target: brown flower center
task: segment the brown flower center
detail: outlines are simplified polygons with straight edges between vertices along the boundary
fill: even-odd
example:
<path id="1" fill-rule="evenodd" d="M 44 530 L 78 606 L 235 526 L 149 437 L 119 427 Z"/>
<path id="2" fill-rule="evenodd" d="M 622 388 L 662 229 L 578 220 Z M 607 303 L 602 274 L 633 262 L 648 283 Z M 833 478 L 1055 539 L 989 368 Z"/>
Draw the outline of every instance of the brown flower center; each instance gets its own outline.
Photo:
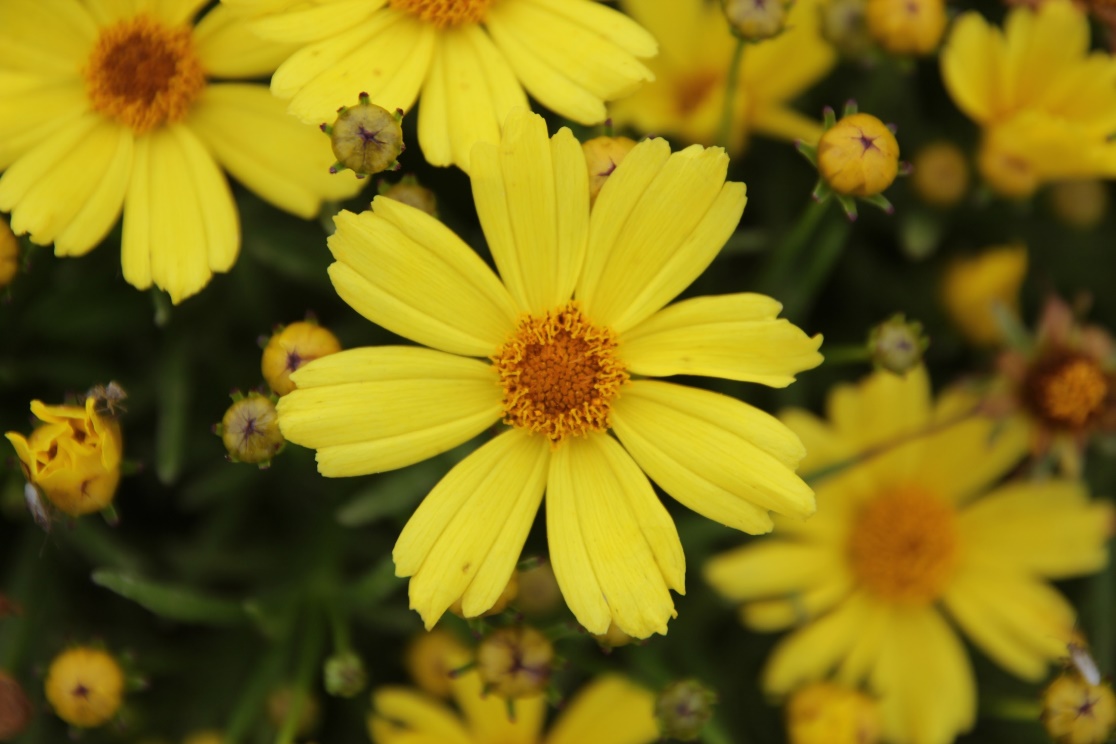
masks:
<path id="1" fill-rule="evenodd" d="M 1052 425 L 1067 428 L 1080 428 L 1086 425 L 1091 418 L 1102 410 L 1109 393 L 1109 378 L 1094 359 L 1079 353 L 1054 357 L 1037 363 L 1028 375 L 1025 385 L 1025 393 L 1032 411 Z"/>
<path id="2" fill-rule="evenodd" d="M 486 13 L 495 0 L 388 0 L 390 6 L 416 16 L 421 20 L 439 28 L 483 21 Z"/>
<path id="3" fill-rule="evenodd" d="M 504 389 L 505 423 L 542 434 L 556 444 L 566 436 L 582 436 L 592 431 L 602 431 L 608 428 L 611 401 L 629 378 L 623 363 L 613 354 L 617 345 L 616 335 L 612 330 L 591 324 L 572 302 L 541 316 L 524 316 L 512 336 L 492 358 Z"/>
<path id="4" fill-rule="evenodd" d="M 861 585 L 885 600 L 908 605 L 926 605 L 940 597 L 953 573 L 957 562 L 958 550 L 954 508 L 943 500 L 916 487 L 908 487 L 885 493 L 865 505 L 855 520 L 849 539 L 848 552 L 851 567 Z"/>
<path id="5" fill-rule="evenodd" d="M 137 134 L 145 133 L 163 125 L 179 121 L 187 115 L 191 106 L 204 89 L 206 81 L 202 65 L 193 44 L 192 29 L 186 26 L 172 28 L 149 16 L 141 15 L 103 29 L 83 72 L 90 101 L 94 110 L 129 127 Z"/>

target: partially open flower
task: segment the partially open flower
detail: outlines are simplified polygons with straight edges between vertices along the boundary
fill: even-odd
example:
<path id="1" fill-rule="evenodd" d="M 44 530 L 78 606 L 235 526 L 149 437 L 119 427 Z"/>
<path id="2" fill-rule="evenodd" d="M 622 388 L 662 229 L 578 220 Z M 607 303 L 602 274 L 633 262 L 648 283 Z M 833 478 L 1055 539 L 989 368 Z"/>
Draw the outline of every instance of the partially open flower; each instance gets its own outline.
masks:
<path id="1" fill-rule="evenodd" d="M 394 114 L 372 103 L 367 93 L 361 93 L 358 106 L 338 108 L 338 116 L 333 124 L 321 124 L 321 130 L 330 136 L 332 149 L 337 161 L 330 169 L 331 174 L 350 168 L 359 179 L 387 170 L 399 169 L 397 158 L 405 149 L 400 123 L 404 112 L 398 108 Z"/>
<path id="2" fill-rule="evenodd" d="M 549 685 L 555 658 L 553 645 L 542 633 L 528 626 L 517 626 L 495 630 L 482 640 L 476 651 L 477 668 L 486 690 L 509 700 L 541 695 Z"/>
<path id="3" fill-rule="evenodd" d="M 10 228 L 9 223 L 4 218 L 0 217 L 0 289 L 9 285 L 18 273 L 19 269 L 20 250 L 19 241 Z"/>
<path id="4" fill-rule="evenodd" d="M 1072 669 L 1055 678 L 1042 695 L 1043 709 L 1041 719 L 1048 734 L 1059 744 L 1103 744 L 1108 741 L 1116 726 L 1116 699 L 1109 681 L 1105 680 L 1093 685 Z"/>
<path id="5" fill-rule="evenodd" d="M 879 711 L 874 700 L 855 689 L 827 682 L 810 683 L 793 693 L 786 706 L 787 734 L 789 744 L 875 744 L 881 740 L 882 724 Z"/>
<path id="6" fill-rule="evenodd" d="M 957 204 L 965 195 L 969 187 L 970 169 L 966 157 L 956 145 L 947 141 L 938 141 L 924 146 L 914 155 L 911 179 L 911 186 L 917 196 L 926 203 L 934 207 L 947 208 Z"/>
<path id="7" fill-rule="evenodd" d="M 46 698 L 60 718 L 75 727 L 90 728 L 101 726 L 114 718 L 122 705 L 125 686 L 125 677 L 123 669 L 114 657 L 102 649 L 83 646 L 67 649 L 56 657 L 50 665 L 45 682 Z"/>
<path id="8" fill-rule="evenodd" d="M 33 715 L 33 710 L 30 702 L 22 687 L 16 679 L 0 670 L 0 741 L 7 741 L 11 740 L 25 730 Z"/>
<path id="9" fill-rule="evenodd" d="M 1019 315 L 1019 293 L 1028 268 L 1027 248 L 1022 245 L 991 246 L 976 255 L 956 258 L 948 264 L 942 277 L 941 296 L 944 307 L 952 320 L 970 343 L 980 346 L 995 346 L 1005 341 L 998 314 L 1003 313 L 1016 320 Z"/>
<path id="10" fill-rule="evenodd" d="M 611 174 L 631 149 L 635 147 L 636 142 L 626 137 L 600 136 L 587 141 L 582 144 L 589 173 L 590 204 L 594 204 L 599 193 Z"/>
<path id="11" fill-rule="evenodd" d="M 122 449 L 122 440 L 119 423 L 116 419 L 98 414 L 96 400 L 89 396 L 83 406 L 49 406 L 37 400 L 31 403 L 31 412 L 43 422 L 27 438 L 16 432 L 8 432 L 6 436 L 16 450 L 25 476 L 57 509 L 70 516 L 78 516 L 105 509 L 112 503 L 119 480 Z"/>
<path id="12" fill-rule="evenodd" d="M 232 397 L 233 403 L 227 410 L 220 424 L 215 427 L 215 432 L 221 437 L 231 461 L 265 465 L 284 448 L 285 442 L 279 427 L 275 405 L 271 399 L 253 390 L 246 396 L 236 392 Z"/>
<path id="13" fill-rule="evenodd" d="M 746 41 L 757 42 L 772 38 L 780 34 L 786 27 L 787 7 L 782 0 L 722 0 L 722 8 L 733 34 Z"/>
<path id="14" fill-rule="evenodd" d="M 870 34 L 885 51 L 898 55 L 926 55 L 932 53 L 940 43 L 947 23 L 944 0 L 868 0 L 866 11 L 867 23 Z"/>
<path id="15" fill-rule="evenodd" d="M 671 738 L 683 741 L 696 741 L 712 716 L 717 699 L 717 694 L 694 679 L 676 681 L 668 686 L 658 695 L 655 706 L 655 715 L 664 738 Z"/>
<path id="16" fill-rule="evenodd" d="M 277 329 L 270 338 L 264 349 L 261 362 L 261 371 L 270 388 L 279 396 L 285 395 L 296 388 L 289 375 L 308 362 L 341 351 L 341 344 L 333 333 L 314 322 L 308 321 L 299 321 Z"/>

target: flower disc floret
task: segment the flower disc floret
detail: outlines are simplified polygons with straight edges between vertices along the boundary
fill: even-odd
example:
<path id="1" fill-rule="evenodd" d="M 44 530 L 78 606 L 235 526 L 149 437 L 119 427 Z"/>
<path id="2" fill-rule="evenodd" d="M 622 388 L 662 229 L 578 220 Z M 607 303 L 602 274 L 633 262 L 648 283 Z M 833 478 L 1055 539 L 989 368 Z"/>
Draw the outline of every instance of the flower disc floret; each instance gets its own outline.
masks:
<path id="1" fill-rule="evenodd" d="M 1058 356 L 1039 363 L 1031 371 L 1025 383 L 1028 403 L 1035 413 L 1050 424 L 1064 428 L 1081 428 L 1092 418 L 1103 410 L 1110 391 L 1109 378 L 1094 359 L 1084 354 L 1073 353 Z"/>
<path id="2" fill-rule="evenodd" d="M 388 0 L 392 7 L 416 16 L 421 20 L 440 28 L 482 22 L 488 9 L 495 0 Z"/>

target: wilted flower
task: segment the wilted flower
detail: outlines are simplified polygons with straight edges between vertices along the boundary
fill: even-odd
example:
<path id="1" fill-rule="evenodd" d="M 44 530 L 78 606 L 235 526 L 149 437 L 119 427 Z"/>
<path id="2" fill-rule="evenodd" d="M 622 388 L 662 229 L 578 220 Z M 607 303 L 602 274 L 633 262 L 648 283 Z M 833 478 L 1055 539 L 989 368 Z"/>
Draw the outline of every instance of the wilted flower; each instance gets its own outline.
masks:
<path id="1" fill-rule="evenodd" d="M 125 687 L 125 677 L 123 669 L 114 657 L 103 649 L 79 646 L 67 650 L 55 657 L 50 666 L 45 682 L 45 696 L 58 716 L 71 725 L 82 728 L 91 728 L 100 726 L 115 718 L 122 704 Z"/>

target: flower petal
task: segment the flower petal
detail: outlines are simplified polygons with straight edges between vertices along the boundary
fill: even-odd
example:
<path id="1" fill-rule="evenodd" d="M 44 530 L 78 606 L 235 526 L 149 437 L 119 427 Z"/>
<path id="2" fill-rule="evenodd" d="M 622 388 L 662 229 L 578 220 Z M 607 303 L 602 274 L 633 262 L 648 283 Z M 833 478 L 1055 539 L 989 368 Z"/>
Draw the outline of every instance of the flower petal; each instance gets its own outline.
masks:
<path id="1" fill-rule="evenodd" d="M 669 587 L 682 591 L 684 557 L 673 524 L 644 476 L 619 445 L 605 434 L 564 440 L 552 455 L 547 498 L 547 522 L 552 564 L 558 584 L 576 618 L 590 633 L 605 634 L 611 621 L 633 638 L 645 638 L 654 633 L 666 634 L 668 618 L 676 615 Z"/>
<path id="2" fill-rule="evenodd" d="M 771 298 L 756 294 L 735 294 L 690 299 L 665 308 L 622 335 L 623 357 L 631 372 L 644 375 L 665 376 L 684 374 L 709 376 L 760 383 L 775 387 L 784 387 L 793 382 L 795 373 L 818 366 L 823 360 L 817 350 L 821 343 L 821 336 L 807 337 L 801 329 L 784 319 L 775 319 L 782 306 Z"/>
<path id="3" fill-rule="evenodd" d="M 304 44 L 329 38 L 349 30 L 377 12 L 386 4 L 388 0 L 333 0 L 329 2 L 312 4 L 308 7 L 304 4 L 289 11 L 270 14 L 253 20 L 251 31 L 267 39 L 294 44 Z"/>
<path id="4" fill-rule="evenodd" d="M 737 602 L 782 595 L 793 595 L 821 584 L 838 582 L 844 572 L 843 559 L 832 546 L 811 544 L 778 539 L 765 538 L 715 556 L 706 563 L 703 570 L 704 579 L 724 597 Z"/>
<path id="5" fill-rule="evenodd" d="M 854 594 L 832 611 L 803 628 L 792 633 L 778 644 L 769 658 L 763 673 L 762 681 L 765 691 L 778 695 L 787 694 L 803 682 L 819 679 L 825 676 L 849 650 L 873 609 L 869 601 L 862 594 Z"/>
<path id="6" fill-rule="evenodd" d="M 589 742 L 607 742 L 611 744 L 649 744 L 660 739 L 660 732 L 654 716 L 655 696 L 648 690 L 618 676 L 606 675 L 597 678 L 579 692 L 559 716 L 545 740 L 545 744 L 585 744 Z"/>
<path id="7" fill-rule="evenodd" d="M 980 123 L 987 123 L 993 116 L 998 102 L 1002 96 L 997 89 L 1001 82 L 1001 66 L 1003 62 L 1003 38 L 998 29 L 992 26 L 977 12 L 966 12 L 956 19 L 940 56 L 943 82 L 957 106 L 972 119 Z"/>
<path id="8" fill-rule="evenodd" d="M 372 696 L 373 712 L 369 719 L 369 726 L 372 739 L 377 744 L 404 744 L 432 744 L 437 741 L 446 744 L 473 744 L 473 740 L 458 718 L 444 705 L 426 696 L 407 688 L 397 687 L 382 687 L 375 690 Z M 414 732 L 418 737 L 412 735 L 402 736 L 403 732 Z"/>
<path id="9" fill-rule="evenodd" d="M 483 143 L 475 148 L 471 174 L 474 197 L 486 238 L 501 276 L 521 311 L 538 315 L 559 306 L 571 298 L 585 252 L 589 220 L 588 177 L 581 146 L 565 127 L 549 141 L 543 118 L 522 109 L 509 116 L 500 146 Z"/>
<path id="10" fill-rule="evenodd" d="M 153 12 L 158 18 L 171 25 L 180 25 L 190 23 L 201 7 L 207 4 L 208 0 L 153 0 Z"/>
<path id="11" fill-rule="evenodd" d="M 195 26 L 193 35 L 197 53 L 208 76 L 222 78 L 251 78 L 269 75 L 292 53 L 293 47 L 264 39 L 252 31 L 247 20 L 236 14 L 226 5 L 219 5 L 208 12 Z"/>
<path id="12" fill-rule="evenodd" d="M 788 598 L 765 599 L 748 602 L 740 608 L 740 617 L 745 626 L 756 632 L 772 632 L 779 631 L 803 624 L 829 611 L 839 603 L 845 600 L 855 587 L 851 576 L 843 576 L 834 582 L 822 584 L 795 594 Z"/>
<path id="13" fill-rule="evenodd" d="M 92 49 L 99 32 L 93 18 L 83 5 L 69 0 L 5 0 L 0 6 L 0 68 L 46 76 L 76 78 Z"/>
<path id="14" fill-rule="evenodd" d="M 490 427 L 500 416 L 502 391 L 489 364 L 425 348 L 384 346 L 348 350 L 314 360 L 291 375 L 298 388 L 279 400 L 279 424 L 286 440 L 319 450 L 317 458 L 321 474 L 331 477 L 381 472 L 419 462 L 463 443 Z"/>
<path id="15" fill-rule="evenodd" d="M 79 119 L 74 114 L 85 108 L 86 96 L 83 83 L 78 79 L 53 81 L 40 76 L 0 69 L 0 170 L 6 169 L 20 157 L 39 144 L 55 136 L 56 132 L 72 126 Z"/>
<path id="16" fill-rule="evenodd" d="M 547 705 L 545 696 L 516 699 L 514 717 L 509 716 L 508 701 L 498 695 L 486 694 L 485 686 L 476 670 L 455 676 L 451 685 L 455 702 L 464 714 L 472 737 L 471 742 L 499 742 L 503 744 L 536 744 L 542 731 Z"/>
<path id="17" fill-rule="evenodd" d="M 397 576 L 412 576 L 409 588 L 411 607 L 418 611 L 429 630 L 455 600 L 464 599 L 466 615 L 481 614 L 493 605 L 510 580 L 545 490 L 550 453 L 546 439 L 511 429 L 487 443 L 453 468 L 425 498 L 402 531 L 393 551 Z"/>
<path id="18" fill-rule="evenodd" d="M 366 318 L 400 335 L 441 350 L 469 356 L 490 356 L 503 344 L 515 326 L 518 315 L 514 303 L 501 283 L 475 252 L 437 219 L 394 200 L 378 197 L 373 202 L 374 211 L 355 214 L 343 211 L 335 217 L 336 231 L 327 242 L 337 262 L 330 267 L 330 275 L 340 296 Z"/>

